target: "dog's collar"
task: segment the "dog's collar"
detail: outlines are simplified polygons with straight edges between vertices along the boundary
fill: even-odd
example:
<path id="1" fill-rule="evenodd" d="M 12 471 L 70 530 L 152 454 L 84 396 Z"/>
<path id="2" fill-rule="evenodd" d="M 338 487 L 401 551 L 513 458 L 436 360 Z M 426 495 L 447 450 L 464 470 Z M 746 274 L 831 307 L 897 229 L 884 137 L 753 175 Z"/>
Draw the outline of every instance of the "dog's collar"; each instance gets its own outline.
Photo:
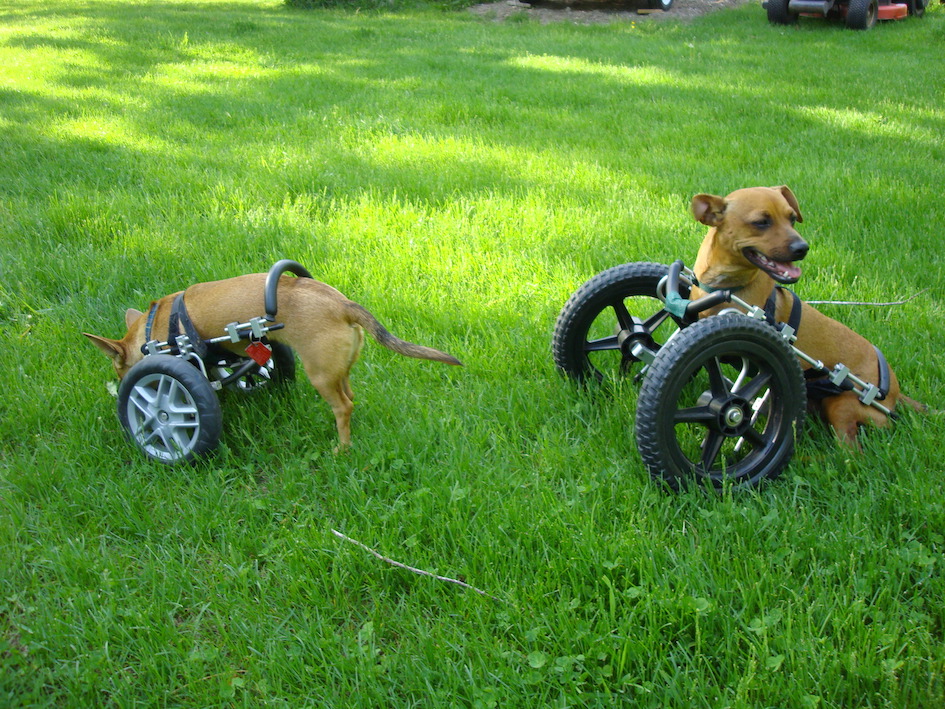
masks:
<path id="1" fill-rule="evenodd" d="M 695 285 L 699 288 L 707 293 L 713 293 L 723 291 L 727 291 L 731 293 L 737 292 L 743 289 L 746 286 L 724 287 L 716 288 L 696 280 Z"/>

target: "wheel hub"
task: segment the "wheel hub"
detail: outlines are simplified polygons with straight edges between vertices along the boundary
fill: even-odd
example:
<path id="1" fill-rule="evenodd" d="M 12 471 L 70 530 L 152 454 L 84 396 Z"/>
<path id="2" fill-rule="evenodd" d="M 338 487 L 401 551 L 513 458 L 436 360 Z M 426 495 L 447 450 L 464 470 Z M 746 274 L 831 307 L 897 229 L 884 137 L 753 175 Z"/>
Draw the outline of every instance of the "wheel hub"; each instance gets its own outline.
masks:
<path id="1" fill-rule="evenodd" d="M 741 397 L 731 396 L 711 400 L 707 405 L 714 415 L 714 429 L 728 437 L 740 437 L 750 427 L 752 414 L 750 402 Z"/>
<path id="2" fill-rule="evenodd" d="M 632 327 L 628 329 L 622 329 L 617 334 L 617 341 L 621 351 L 624 362 L 641 361 L 650 364 L 660 348 L 643 322 L 634 317 Z"/>
<path id="3" fill-rule="evenodd" d="M 723 419 L 728 426 L 738 426 L 744 418 L 744 413 L 740 407 L 736 406 L 732 406 L 725 411 L 723 415 Z"/>

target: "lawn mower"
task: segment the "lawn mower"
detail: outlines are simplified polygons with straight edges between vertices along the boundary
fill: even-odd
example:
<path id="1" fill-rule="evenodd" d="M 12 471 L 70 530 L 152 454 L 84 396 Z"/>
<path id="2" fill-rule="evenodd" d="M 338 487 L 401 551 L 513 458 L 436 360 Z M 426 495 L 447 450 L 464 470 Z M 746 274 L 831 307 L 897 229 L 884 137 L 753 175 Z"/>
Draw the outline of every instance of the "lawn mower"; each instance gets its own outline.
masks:
<path id="1" fill-rule="evenodd" d="M 278 278 L 287 271 L 302 277 L 313 277 L 306 269 L 294 261 L 281 260 L 269 270 L 265 284 L 265 316 L 255 317 L 244 323 L 229 323 L 221 336 L 202 341 L 195 332 L 177 335 L 172 341 L 148 341 L 141 349 L 146 356 L 131 368 L 119 384 L 117 401 L 118 417 L 133 443 L 148 457 L 169 464 L 194 460 L 214 449 L 219 443 L 222 425 L 221 409 L 216 392 L 226 388 L 249 392 L 293 379 L 295 375 L 295 355 L 291 348 L 277 342 L 267 342 L 266 333 L 284 327 L 276 321 Z M 219 346 L 223 343 L 234 343 L 247 342 L 246 357 Z"/>
<path id="2" fill-rule="evenodd" d="M 558 316 L 552 340 L 555 365 L 568 376 L 584 384 L 627 379 L 642 385 L 636 398 L 635 433 L 637 447 L 651 476 L 676 491 L 694 479 L 713 487 L 749 488 L 780 474 L 793 456 L 795 438 L 806 418 L 807 391 L 801 360 L 840 388 L 855 391 L 861 402 L 890 414 L 881 401 L 881 388 L 856 377 L 841 363 L 831 370 L 793 346 L 797 324 L 776 323 L 766 309 L 748 304 L 728 290 L 716 291 L 693 302 L 688 299 L 695 275 L 678 260 L 670 266 L 646 262 L 625 263 L 597 274 L 573 293 Z M 699 313 L 727 302 L 732 305 L 701 319 Z M 626 390 L 616 387 L 618 397 Z"/>
<path id="3" fill-rule="evenodd" d="M 800 16 L 836 19 L 842 18 L 848 28 L 856 30 L 867 30 L 872 28 L 878 20 L 896 20 L 911 16 L 922 17 L 929 0 L 904 0 L 904 2 L 893 2 L 889 0 L 765 0 L 764 5 L 770 23 L 784 25 L 797 23 Z"/>

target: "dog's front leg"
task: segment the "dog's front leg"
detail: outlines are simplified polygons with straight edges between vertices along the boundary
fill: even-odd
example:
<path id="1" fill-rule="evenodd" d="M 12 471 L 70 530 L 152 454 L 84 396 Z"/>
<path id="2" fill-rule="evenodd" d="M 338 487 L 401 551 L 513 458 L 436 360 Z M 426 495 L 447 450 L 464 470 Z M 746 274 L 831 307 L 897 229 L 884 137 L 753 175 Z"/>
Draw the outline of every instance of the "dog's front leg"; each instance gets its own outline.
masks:
<path id="1" fill-rule="evenodd" d="M 825 399 L 822 403 L 822 409 L 824 416 L 842 444 L 846 445 L 856 450 L 861 449 L 857 438 L 859 426 L 870 423 L 880 426 L 889 426 L 889 418 L 881 412 L 860 402 L 856 393 L 852 392 L 845 392 Z"/>

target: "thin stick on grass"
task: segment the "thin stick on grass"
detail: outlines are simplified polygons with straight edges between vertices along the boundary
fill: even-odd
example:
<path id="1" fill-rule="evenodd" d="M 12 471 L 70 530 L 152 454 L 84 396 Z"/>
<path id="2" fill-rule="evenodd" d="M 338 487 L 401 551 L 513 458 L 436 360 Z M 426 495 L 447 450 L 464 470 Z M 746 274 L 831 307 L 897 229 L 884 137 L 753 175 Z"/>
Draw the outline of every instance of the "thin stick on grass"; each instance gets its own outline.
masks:
<path id="1" fill-rule="evenodd" d="M 332 533 L 341 539 L 360 547 L 377 558 L 393 566 L 404 569 L 416 574 L 433 578 L 437 580 L 455 584 L 475 592 L 481 595 L 503 603 L 507 602 L 482 590 L 457 579 L 442 576 L 410 566 L 394 560 L 381 554 L 375 550 L 360 542 L 334 529 L 331 529 Z"/>

